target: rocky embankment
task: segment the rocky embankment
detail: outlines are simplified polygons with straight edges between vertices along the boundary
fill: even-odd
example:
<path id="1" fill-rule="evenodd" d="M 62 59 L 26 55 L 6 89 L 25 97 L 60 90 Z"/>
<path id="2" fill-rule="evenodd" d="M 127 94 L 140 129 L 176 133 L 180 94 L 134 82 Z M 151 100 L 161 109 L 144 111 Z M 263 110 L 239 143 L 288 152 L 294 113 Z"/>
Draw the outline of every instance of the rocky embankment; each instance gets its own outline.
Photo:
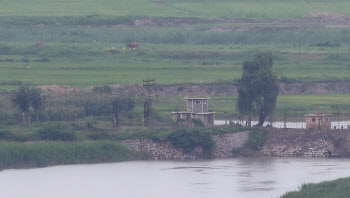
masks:
<path id="1" fill-rule="evenodd" d="M 317 131 L 307 130 L 283 129 L 276 130 L 270 130 L 268 138 L 260 152 L 266 156 L 291 157 L 348 157 L 349 155 L 350 147 L 349 143 L 350 137 L 350 131 L 344 130 Z"/>
<path id="2" fill-rule="evenodd" d="M 201 153 L 201 148 L 195 148 L 192 154 L 183 154 L 180 149 L 174 148 L 170 142 L 156 142 L 151 140 L 145 139 L 147 140 L 129 139 L 131 140 L 126 140 L 122 141 L 122 145 L 123 144 L 132 150 L 148 153 L 150 159 L 157 160 L 175 160 L 198 159 Z M 238 132 L 240 133 L 218 135 L 214 135 L 213 138 L 216 144 L 216 145 L 213 151 L 214 158 L 230 158 L 232 154 L 231 153 L 232 149 L 237 148 L 242 148 L 249 136 L 249 132 Z"/>
<path id="3" fill-rule="evenodd" d="M 284 157 L 321 157 L 325 158 L 340 157 L 350 157 L 350 130 L 333 130 L 322 132 L 318 131 L 295 129 L 270 129 L 269 134 L 264 146 L 263 146 L 260 151 L 255 151 L 254 156 Z M 144 140 L 132 139 L 123 141 L 121 142 L 132 150 L 144 152 L 148 154 L 150 159 L 157 160 L 192 160 L 199 159 L 202 151 L 201 148 L 196 148 L 192 154 L 183 154 L 180 149 L 174 148 L 170 142 L 157 142 L 150 140 Z M 232 157 L 232 150 L 238 148 L 242 148 L 249 137 L 249 131 L 243 132 L 230 134 L 214 135 L 213 139 L 216 145 L 212 152 L 215 159 L 220 159 L 228 158 Z"/>

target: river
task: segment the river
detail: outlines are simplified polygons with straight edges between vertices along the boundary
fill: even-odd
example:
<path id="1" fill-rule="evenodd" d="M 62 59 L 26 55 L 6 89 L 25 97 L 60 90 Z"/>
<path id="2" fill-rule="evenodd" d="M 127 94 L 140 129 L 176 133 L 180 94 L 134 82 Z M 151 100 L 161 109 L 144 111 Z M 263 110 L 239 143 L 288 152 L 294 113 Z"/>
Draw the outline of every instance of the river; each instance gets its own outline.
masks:
<path id="1" fill-rule="evenodd" d="M 324 180 L 331 180 L 343 177 L 350 176 L 350 159 L 313 159 L 291 158 L 236 158 L 225 160 L 193 161 L 139 161 L 103 164 L 62 166 L 22 170 L 6 170 L 0 172 L 0 197 L 9 198 L 60 198 L 64 197 L 71 198 L 197 198 L 207 198 L 211 197 L 222 198 L 261 198 L 278 197 L 289 190 L 297 190 L 299 185 L 309 182 L 320 182 Z"/>

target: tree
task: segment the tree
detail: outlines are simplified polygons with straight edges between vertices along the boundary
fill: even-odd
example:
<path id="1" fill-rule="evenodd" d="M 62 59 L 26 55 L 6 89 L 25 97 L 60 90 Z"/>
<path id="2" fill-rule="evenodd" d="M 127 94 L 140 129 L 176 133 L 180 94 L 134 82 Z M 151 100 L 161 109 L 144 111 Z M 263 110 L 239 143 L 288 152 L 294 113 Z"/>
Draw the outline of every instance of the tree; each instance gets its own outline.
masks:
<path id="1" fill-rule="evenodd" d="M 276 74 L 272 72 L 273 62 L 272 53 L 262 53 L 256 55 L 252 61 L 245 61 L 243 64 L 243 69 L 242 78 L 239 80 L 240 84 L 238 90 L 238 95 L 237 108 L 241 115 L 247 115 L 249 120 L 251 120 L 251 116 L 258 115 L 259 119 L 258 126 L 262 126 L 267 116 L 273 114 L 279 92 L 279 82 Z"/>
<path id="2" fill-rule="evenodd" d="M 21 86 L 17 92 L 16 92 L 14 97 L 13 100 L 14 104 L 18 106 L 22 112 L 23 125 L 26 121 L 26 114 L 29 110 L 30 106 L 30 91 L 29 87 L 25 86 Z"/>
<path id="3" fill-rule="evenodd" d="M 25 125 L 26 121 L 26 115 L 29 111 L 31 106 L 35 112 L 37 116 L 37 121 L 38 119 L 38 112 L 40 108 L 43 105 L 45 98 L 41 95 L 42 91 L 38 88 L 31 87 L 33 88 L 31 88 L 27 86 L 21 86 L 18 91 L 16 91 L 12 100 L 15 105 L 17 105 L 22 112 L 23 118 L 23 122 Z M 28 115 L 28 117 L 30 123 L 30 118 Z"/>
<path id="4" fill-rule="evenodd" d="M 44 103 L 46 98 L 43 96 L 42 95 L 42 90 L 38 88 L 31 88 L 30 91 L 30 99 L 31 105 L 35 113 L 36 117 L 36 120 L 38 123 L 39 119 L 39 111 L 41 107 L 42 107 Z"/>

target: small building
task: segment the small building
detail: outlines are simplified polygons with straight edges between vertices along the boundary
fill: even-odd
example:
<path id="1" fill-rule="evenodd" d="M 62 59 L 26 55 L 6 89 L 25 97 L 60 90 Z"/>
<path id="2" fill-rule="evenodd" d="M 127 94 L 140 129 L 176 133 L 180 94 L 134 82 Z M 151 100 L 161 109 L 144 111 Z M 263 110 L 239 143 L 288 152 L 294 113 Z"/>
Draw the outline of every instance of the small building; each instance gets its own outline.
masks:
<path id="1" fill-rule="evenodd" d="M 185 97 L 186 100 L 187 98 L 187 111 L 181 111 L 171 112 L 173 113 L 173 117 L 175 121 L 182 119 L 183 120 L 189 120 L 193 118 L 197 118 L 201 120 L 206 127 L 213 126 L 214 124 L 215 112 L 209 112 L 208 109 L 208 101 L 211 97 Z"/>
<path id="2" fill-rule="evenodd" d="M 331 129 L 331 114 L 328 114 L 319 113 L 315 114 L 311 114 L 305 115 L 306 119 L 306 129 L 323 130 L 327 130 Z"/>

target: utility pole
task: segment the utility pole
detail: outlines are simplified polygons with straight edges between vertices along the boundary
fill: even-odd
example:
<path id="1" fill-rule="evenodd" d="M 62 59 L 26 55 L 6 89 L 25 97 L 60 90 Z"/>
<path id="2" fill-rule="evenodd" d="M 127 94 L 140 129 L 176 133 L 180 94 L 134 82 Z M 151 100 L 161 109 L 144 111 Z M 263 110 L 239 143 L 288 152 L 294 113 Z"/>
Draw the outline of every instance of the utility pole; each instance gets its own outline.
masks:
<path id="1" fill-rule="evenodd" d="M 155 86 L 156 85 L 155 80 L 155 78 L 148 78 L 143 80 L 143 86 L 147 88 L 148 95 L 147 98 L 144 103 L 144 126 L 148 127 L 152 125 L 152 117 L 151 113 L 152 109 L 151 89 L 151 87 Z"/>

